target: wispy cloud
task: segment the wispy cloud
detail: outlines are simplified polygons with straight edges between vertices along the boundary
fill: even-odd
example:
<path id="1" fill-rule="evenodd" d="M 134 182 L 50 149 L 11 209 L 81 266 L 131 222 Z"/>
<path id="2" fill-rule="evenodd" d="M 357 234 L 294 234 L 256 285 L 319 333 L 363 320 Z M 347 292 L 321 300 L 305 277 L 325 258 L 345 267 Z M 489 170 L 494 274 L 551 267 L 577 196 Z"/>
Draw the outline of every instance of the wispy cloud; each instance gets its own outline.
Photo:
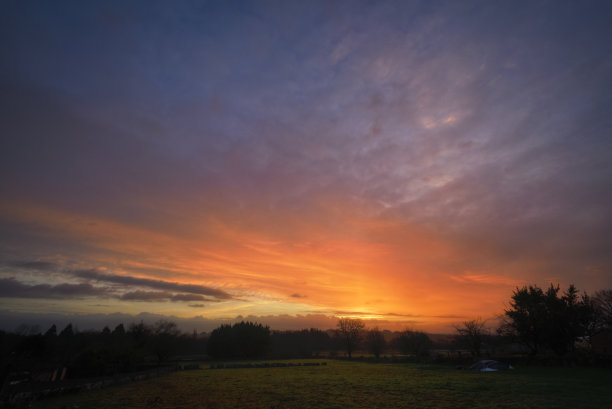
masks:
<path id="1" fill-rule="evenodd" d="M 448 277 L 454 281 L 462 283 L 472 283 L 492 285 L 515 286 L 522 281 L 515 278 L 511 278 L 503 276 L 490 274 L 482 274 L 466 273 L 461 275 L 449 275 Z"/>

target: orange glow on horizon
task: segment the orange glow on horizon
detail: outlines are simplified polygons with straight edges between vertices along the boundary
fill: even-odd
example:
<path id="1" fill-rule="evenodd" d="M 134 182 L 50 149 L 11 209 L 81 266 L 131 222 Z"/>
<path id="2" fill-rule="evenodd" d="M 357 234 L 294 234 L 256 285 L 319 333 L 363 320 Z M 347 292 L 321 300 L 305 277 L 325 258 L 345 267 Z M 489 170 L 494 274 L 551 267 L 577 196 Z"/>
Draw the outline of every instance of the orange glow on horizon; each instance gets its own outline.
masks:
<path id="1" fill-rule="evenodd" d="M 266 234 L 266 220 L 249 229 L 240 228 L 223 222 L 220 217 L 207 224 L 199 222 L 203 232 L 200 237 L 183 238 L 89 216 L 72 214 L 43 207 L 4 201 L 1 205 L 2 211 L 18 221 L 35 225 L 63 238 L 86 246 L 91 265 L 77 267 L 103 269 L 122 275 L 182 283 L 204 285 L 229 291 L 236 299 L 222 302 L 208 303 L 202 313 L 210 317 L 277 314 L 303 315 L 319 313 L 340 317 L 347 316 L 363 319 L 373 324 L 394 328 L 410 326 L 434 328 L 479 316 L 490 318 L 502 312 L 505 301 L 520 281 L 490 272 L 453 271 L 446 268 L 461 258 L 461 248 L 418 227 L 372 219 L 350 219 L 326 239 L 325 229 L 313 233 L 308 223 L 292 225 L 291 239 L 281 241 L 282 234 Z M 193 309 L 172 305 L 168 309 L 177 316 L 194 315 Z"/>

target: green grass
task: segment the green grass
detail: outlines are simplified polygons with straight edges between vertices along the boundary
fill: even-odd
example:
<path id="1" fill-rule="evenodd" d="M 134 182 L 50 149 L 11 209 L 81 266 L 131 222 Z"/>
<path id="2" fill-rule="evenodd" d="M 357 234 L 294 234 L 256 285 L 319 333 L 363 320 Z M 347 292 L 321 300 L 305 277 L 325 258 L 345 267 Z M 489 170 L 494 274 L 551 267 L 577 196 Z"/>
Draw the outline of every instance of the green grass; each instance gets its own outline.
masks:
<path id="1" fill-rule="evenodd" d="M 554 368 L 532 367 L 494 373 L 478 373 L 435 365 L 399 364 L 378 364 L 330 360 L 326 366 L 302 367 L 202 370 L 175 372 L 159 378 L 35 402 L 32 408 L 219 408 L 361 408 L 612 408 L 612 371 L 598 368 Z"/>

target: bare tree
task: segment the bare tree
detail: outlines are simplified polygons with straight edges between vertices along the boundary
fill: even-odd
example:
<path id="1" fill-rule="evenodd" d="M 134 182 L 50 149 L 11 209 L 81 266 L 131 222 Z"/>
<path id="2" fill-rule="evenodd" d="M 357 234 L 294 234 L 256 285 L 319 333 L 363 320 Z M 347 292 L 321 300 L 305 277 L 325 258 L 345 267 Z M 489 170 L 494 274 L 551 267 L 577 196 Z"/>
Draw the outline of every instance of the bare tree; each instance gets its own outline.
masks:
<path id="1" fill-rule="evenodd" d="M 386 345 L 386 341 L 383 332 L 378 329 L 380 328 L 376 327 L 370 330 L 369 330 L 366 336 L 366 346 L 369 352 L 375 356 L 378 359 L 384 350 Z"/>
<path id="2" fill-rule="evenodd" d="M 361 336 L 360 332 L 366 326 L 361 319 L 341 318 L 338 323 L 339 332 L 344 342 L 345 346 L 349 359 L 352 357 L 352 353 L 359 342 Z"/>
<path id="3" fill-rule="evenodd" d="M 459 340 L 467 346 L 473 356 L 476 357 L 480 356 L 482 344 L 486 335 L 485 322 L 480 318 L 463 322 L 461 326 L 454 327 L 457 331 Z"/>
<path id="4" fill-rule="evenodd" d="M 608 329 L 612 329 L 612 289 L 603 290 L 597 291 L 592 299 L 595 317 L 594 318 L 594 332 L 599 332 Z"/>
<path id="5" fill-rule="evenodd" d="M 151 336 L 149 341 L 158 359 L 158 363 L 165 361 L 176 348 L 178 338 L 181 334 L 176 323 L 168 320 L 158 320 L 152 328 L 153 336 Z"/>
<path id="6" fill-rule="evenodd" d="M 152 328 L 154 333 L 157 335 L 166 335 L 174 337 L 178 337 L 180 334 L 180 330 L 178 329 L 178 325 L 174 322 L 167 320 L 162 319 L 157 321 Z"/>

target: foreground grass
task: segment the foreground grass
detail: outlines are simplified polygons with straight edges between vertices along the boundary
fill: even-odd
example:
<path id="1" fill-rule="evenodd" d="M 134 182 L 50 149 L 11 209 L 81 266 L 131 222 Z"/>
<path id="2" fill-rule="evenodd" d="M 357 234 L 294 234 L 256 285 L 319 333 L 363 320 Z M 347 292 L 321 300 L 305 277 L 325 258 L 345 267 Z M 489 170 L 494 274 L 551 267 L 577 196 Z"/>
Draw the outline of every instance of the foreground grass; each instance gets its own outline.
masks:
<path id="1" fill-rule="evenodd" d="M 202 370 L 176 372 L 159 378 L 35 402 L 32 408 L 219 408 L 389 408 L 612 408 L 612 371 L 598 368 L 520 368 L 513 371 L 490 373 L 478 373 L 441 366 L 427 366 L 411 364 L 375 364 L 341 361 L 327 361 L 327 366 L 303 367 Z"/>

